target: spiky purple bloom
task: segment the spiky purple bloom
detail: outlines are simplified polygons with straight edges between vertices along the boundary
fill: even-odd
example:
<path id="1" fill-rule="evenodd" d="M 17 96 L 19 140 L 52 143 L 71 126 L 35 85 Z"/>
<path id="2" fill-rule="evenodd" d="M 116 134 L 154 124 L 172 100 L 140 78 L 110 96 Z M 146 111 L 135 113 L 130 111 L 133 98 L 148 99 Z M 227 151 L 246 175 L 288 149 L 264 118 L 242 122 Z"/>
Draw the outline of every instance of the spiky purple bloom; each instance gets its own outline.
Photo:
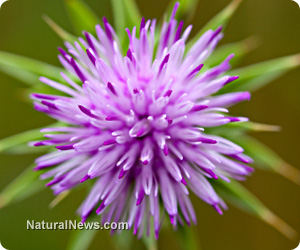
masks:
<path id="1" fill-rule="evenodd" d="M 145 230 L 149 233 L 150 222 L 153 218 L 156 237 L 159 231 L 163 213 L 168 213 L 172 224 L 196 222 L 196 217 L 188 195 L 190 190 L 220 213 L 226 206 L 222 200 L 215 192 L 208 179 L 222 179 L 229 182 L 231 178 L 241 180 L 253 170 L 247 165 L 252 160 L 244 154 L 241 147 L 221 137 L 205 133 L 204 128 L 220 126 L 232 122 L 244 121 L 248 119 L 226 116 L 228 106 L 250 98 L 250 93 L 244 92 L 215 95 L 223 86 L 237 79 L 239 77 L 223 75 L 230 67 L 229 62 L 233 55 L 229 56 L 222 64 L 201 73 L 205 59 L 210 56 L 222 36 L 221 29 L 207 31 L 193 46 L 189 51 L 185 51 L 185 44 L 192 27 L 188 26 L 182 33 L 183 21 L 178 24 L 175 18 L 177 3 L 169 21 L 164 23 L 161 30 L 156 54 L 154 56 L 155 20 L 142 21 L 138 32 L 135 26 L 132 31 L 127 30 L 129 41 L 129 49 L 124 57 L 120 51 L 119 41 L 111 26 L 104 17 L 104 30 L 100 25 L 96 26 L 97 38 L 88 33 L 84 33 L 86 39 L 79 38 L 79 42 L 65 44 L 69 53 L 61 49 L 59 59 L 63 66 L 77 78 L 77 82 L 62 73 L 62 76 L 69 86 L 41 77 L 42 82 L 64 93 L 64 96 L 40 94 L 31 95 L 36 101 L 34 107 L 69 126 L 43 129 L 48 140 L 37 142 L 35 146 L 56 145 L 56 151 L 38 158 L 36 170 L 52 168 L 43 174 L 41 178 L 53 178 L 48 184 L 58 194 L 86 181 L 93 181 L 93 187 L 79 211 L 84 222 L 95 208 L 97 214 L 102 214 L 102 221 L 128 221 L 134 232 L 141 236 Z"/>

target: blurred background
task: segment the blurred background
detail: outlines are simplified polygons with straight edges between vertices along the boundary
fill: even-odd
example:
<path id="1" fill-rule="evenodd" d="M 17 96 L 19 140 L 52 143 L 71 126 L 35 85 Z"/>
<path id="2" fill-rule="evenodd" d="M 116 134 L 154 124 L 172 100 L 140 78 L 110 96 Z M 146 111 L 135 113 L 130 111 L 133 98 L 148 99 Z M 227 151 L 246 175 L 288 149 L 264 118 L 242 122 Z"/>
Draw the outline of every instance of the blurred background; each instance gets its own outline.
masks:
<path id="1" fill-rule="evenodd" d="M 236 41 L 255 35 L 260 38 L 260 46 L 249 55 L 241 64 L 245 65 L 291 54 L 300 53 L 300 10 L 296 3 L 289 0 L 244 0 L 239 9 L 229 24 L 221 44 Z M 73 31 L 68 19 L 63 0 L 9 0 L 0 8 L 0 50 L 11 52 L 44 61 L 58 66 L 57 47 L 64 44 L 42 19 L 42 15 L 46 14 L 68 31 Z M 254 136 L 265 143 L 292 165 L 299 168 L 300 110 L 300 68 L 290 72 L 261 90 L 253 94 L 251 102 L 242 103 L 231 109 L 233 115 L 248 116 L 252 121 L 282 126 L 282 131 L 275 133 L 258 133 Z M 50 190 L 45 187 L 44 191 L 24 201 L 10 205 L 0 210 L 0 241 L 5 248 L 16 250 L 65 249 L 71 231 L 42 231 L 26 230 L 26 220 L 47 221 L 62 221 L 76 218 L 75 212 L 86 194 L 86 190 L 82 189 L 74 192 L 52 210 L 48 206 L 54 197 Z M 198 225 L 190 228 L 200 242 L 203 250 L 293 250 L 298 244 L 287 239 L 274 229 L 259 220 L 232 207 L 221 217 L 212 208 L 193 196 L 192 198 L 198 218 Z M 300 233 L 300 187 L 273 173 L 258 170 L 244 184 L 272 210 Z M 33 109 L 31 104 L 26 103 L 22 97 L 22 90 L 25 86 L 16 80 L 0 72 L 0 139 L 30 129 L 42 127 L 50 123 L 51 119 Z M 0 155 L 0 191 L 4 188 L 10 181 L 32 163 L 38 154 L 22 156 Z M 215 14 L 228 4 L 230 0 L 200 0 L 192 21 L 194 33 L 200 28 Z M 153 0 L 149 1 L 139 0 L 138 4 L 145 18 L 160 18 L 170 1 L 167 0 Z M 165 228 L 161 233 L 158 243 L 159 249 L 181 249 L 176 240 L 179 234 Z M 109 0 L 85 0 L 100 17 L 105 16 L 112 22 L 111 8 Z M 109 231 L 98 231 L 90 249 L 114 249 L 110 237 Z M 135 240 L 132 245 L 134 249 L 144 249 L 141 241 Z"/>

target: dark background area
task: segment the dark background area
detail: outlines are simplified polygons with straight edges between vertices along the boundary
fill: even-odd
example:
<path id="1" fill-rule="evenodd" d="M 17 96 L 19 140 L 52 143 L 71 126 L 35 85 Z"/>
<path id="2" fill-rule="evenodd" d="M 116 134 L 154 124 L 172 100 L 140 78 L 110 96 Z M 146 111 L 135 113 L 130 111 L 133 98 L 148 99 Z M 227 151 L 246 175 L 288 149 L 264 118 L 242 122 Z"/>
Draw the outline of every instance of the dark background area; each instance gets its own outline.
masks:
<path id="1" fill-rule="evenodd" d="M 296 3 L 289 0 L 244 0 L 228 27 L 222 43 L 234 42 L 255 35 L 261 39 L 261 46 L 250 54 L 241 64 L 245 65 L 290 54 L 300 53 L 300 10 Z M 57 47 L 63 43 L 42 19 L 42 14 L 47 14 L 68 31 L 72 31 L 63 2 L 59 0 L 10 0 L 2 5 L 0 12 L 0 50 L 7 51 L 45 61 L 58 66 Z M 283 131 L 276 133 L 262 133 L 254 135 L 279 154 L 292 165 L 299 168 L 300 110 L 300 70 L 298 69 L 287 74 L 261 90 L 253 94 L 251 102 L 243 103 L 231 109 L 232 113 L 248 117 L 253 121 L 281 126 Z M 55 208 L 51 210 L 47 206 L 54 198 L 50 190 L 45 188 L 43 192 L 19 203 L 11 205 L 0 210 L 0 240 L 3 246 L 11 250 L 65 249 L 70 231 L 40 231 L 26 230 L 26 220 L 47 221 L 62 221 L 76 218 L 75 212 L 86 194 L 86 189 L 74 192 Z M 232 207 L 221 217 L 209 206 L 197 199 L 192 198 L 198 219 L 198 224 L 190 229 L 196 234 L 204 250 L 293 250 L 298 244 L 287 239 L 275 230 L 259 220 Z M 299 186 L 273 173 L 258 170 L 244 184 L 270 208 L 300 233 L 300 205 Z M 22 83 L 0 72 L 0 138 L 49 124 L 51 119 L 35 111 L 30 104 L 24 102 L 21 97 Z M 32 163 L 36 155 L 18 156 L 0 155 L 0 191 L 4 188 L 10 181 Z M 192 23 L 196 32 L 215 14 L 231 1 L 225 0 L 200 0 Z M 148 18 L 160 17 L 168 4 L 168 0 L 154 0 L 148 1 L 140 0 L 138 3 L 144 16 Z M 100 17 L 105 15 L 112 22 L 110 0 L 85 0 Z M 158 243 L 160 249 L 180 249 L 175 239 L 178 235 L 169 230 L 162 230 Z M 90 249 L 113 249 L 108 231 L 99 231 Z M 142 249 L 141 241 L 135 241 L 134 249 Z"/>

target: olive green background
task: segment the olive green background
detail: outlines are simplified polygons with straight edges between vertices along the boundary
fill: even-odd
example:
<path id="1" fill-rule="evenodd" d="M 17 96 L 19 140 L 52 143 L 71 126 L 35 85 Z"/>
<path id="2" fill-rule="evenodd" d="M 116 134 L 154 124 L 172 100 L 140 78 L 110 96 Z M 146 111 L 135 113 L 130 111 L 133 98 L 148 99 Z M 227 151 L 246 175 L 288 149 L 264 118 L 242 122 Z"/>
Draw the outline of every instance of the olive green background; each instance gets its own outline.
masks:
<path id="1" fill-rule="evenodd" d="M 232 42 L 255 35 L 260 38 L 261 46 L 253 52 L 243 61 L 243 65 L 300 52 L 300 10 L 296 3 L 289 0 L 244 0 L 228 27 L 222 43 Z M 57 47 L 63 43 L 41 18 L 45 13 L 70 32 L 72 29 L 62 0 L 8 0 L 0 10 L 0 49 L 34 58 L 58 65 L 57 54 Z M 287 74 L 253 95 L 251 102 L 243 103 L 231 109 L 232 113 L 249 117 L 252 121 L 281 125 L 282 131 L 278 133 L 262 133 L 254 135 L 273 149 L 292 165 L 299 168 L 300 110 L 300 70 L 298 69 Z M 3 246 L 10 250 L 61 250 L 66 248 L 70 231 L 40 231 L 26 230 L 26 220 L 47 221 L 62 221 L 75 218 L 75 212 L 86 194 L 86 190 L 77 191 L 52 210 L 47 207 L 53 198 L 51 191 L 45 187 L 45 190 L 31 198 L 0 210 L 0 240 Z M 272 228 L 257 219 L 232 207 L 221 217 L 209 206 L 193 197 L 193 201 L 198 218 L 198 225 L 189 229 L 197 236 L 203 250 L 289 250 L 297 247 L 297 241 L 291 242 Z M 300 187 L 275 174 L 258 170 L 244 184 L 269 207 L 299 232 L 300 228 Z M 32 109 L 32 105 L 23 101 L 21 95 L 24 85 L 7 75 L 0 73 L 0 138 L 30 129 L 47 125 L 51 119 Z M 25 168 L 30 165 L 37 155 L 18 156 L 0 155 L 0 191 Z M 200 0 L 192 23 L 196 32 L 210 18 L 231 1 L 225 0 Z M 137 1 L 145 18 L 160 17 L 169 1 L 165 0 Z M 178 235 L 171 230 L 162 230 L 158 243 L 160 249 L 180 249 L 177 241 Z M 111 22 L 112 18 L 109 0 L 85 0 L 99 16 L 107 16 Z M 111 238 L 108 231 L 99 231 L 90 249 L 114 249 L 111 243 Z M 134 249 L 144 249 L 140 240 L 133 243 Z"/>

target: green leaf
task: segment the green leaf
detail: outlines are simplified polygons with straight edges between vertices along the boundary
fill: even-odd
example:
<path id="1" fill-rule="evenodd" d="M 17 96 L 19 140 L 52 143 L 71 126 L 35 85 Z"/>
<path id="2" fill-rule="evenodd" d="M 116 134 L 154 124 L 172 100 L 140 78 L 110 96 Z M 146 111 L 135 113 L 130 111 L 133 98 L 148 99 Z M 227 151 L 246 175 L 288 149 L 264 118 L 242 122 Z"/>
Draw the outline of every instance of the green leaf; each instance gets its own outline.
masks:
<path id="1" fill-rule="evenodd" d="M 83 1 L 79 0 L 65 0 L 65 2 L 69 16 L 74 27 L 78 35 L 82 35 L 82 31 L 87 31 L 93 34 L 95 34 L 95 26 L 100 23 L 100 21 L 96 15 Z"/>
<path id="2" fill-rule="evenodd" d="M 6 150 L 3 153 L 7 155 L 18 155 L 31 154 L 46 153 L 51 149 L 50 147 L 52 146 L 34 147 L 28 146 L 27 144 L 23 144 L 21 145 L 17 145 Z"/>
<path id="3" fill-rule="evenodd" d="M 135 1 L 133 0 L 111 0 L 112 8 L 113 8 L 114 26 L 120 42 L 122 49 L 123 52 L 126 53 L 128 48 L 128 40 L 125 29 L 128 28 L 131 30 L 134 26 L 138 26 L 140 24 L 141 20 L 141 16 L 137 5 Z"/>
<path id="4" fill-rule="evenodd" d="M 199 0 L 172 0 L 169 5 L 166 14 L 166 19 L 170 18 L 172 12 L 175 4 L 177 2 L 179 2 L 180 5 L 177 11 L 176 16 L 177 20 L 185 20 L 188 22 L 191 20 L 194 15 L 196 11 L 197 6 L 199 2 Z"/>
<path id="5" fill-rule="evenodd" d="M 254 37 L 249 38 L 241 41 L 223 45 L 217 48 L 213 53 L 213 55 L 208 58 L 205 62 L 205 66 L 209 68 L 216 66 L 222 63 L 226 57 L 232 53 L 235 55 L 231 61 L 230 62 L 231 66 L 233 67 L 239 63 L 247 54 L 258 46 L 258 39 Z"/>
<path id="6" fill-rule="evenodd" d="M 287 72 L 299 66 L 300 64 L 300 54 L 296 55 L 288 56 L 267 61 L 248 66 L 243 68 L 232 70 L 227 73 L 230 75 L 237 75 L 241 78 L 229 84 L 219 91 L 220 94 L 225 93 L 236 91 L 255 91 L 281 76 Z"/>
<path id="7" fill-rule="evenodd" d="M 221 180 L 217 180 L 212 183 L 217 192 L 229 202 L 233 205 L 259 218 L 273 227 L 290 239 L 294 239 L 297 235 L 296 231 L 279 218 L 272 212 L 257 198 L 249 191 L 238 182 L 232 179 L 230 183 Z"/>
<path id="8" fill-rule="evenodd" d="M 294 167 L 287 163 L 279 156 L 273 151 L 265 145 L 257 140 L 249 136 L 240 134 L 239 136 L 227 136 L 229 139 L 243 147 L 245 149 L 245 153 L 254 159 L 255 165 L 263 167 L 264 169 L 273 171 L 281 175 L 299 185 L 300 185 L 300 171 Z"/>
<path id="9" fill-rule="evenodd" d="M 126 15 L 126 24 L 129 29 L 137 25 L 141 22 L 142 16 L 140 13 L 140 11 L 137 4 L 135 0 L 120 0 L 123 4 Z"/>
<path id="10" fill-rule="evenodd" d="M 122 37 L 124 37 L 125 31 L 126 26 L 127 28 L 126 19 L 126 14 L 124 5 L 123 1 L 117 0 L 111 0 L 111 3 L 113 8 L 114 26 L 114 27 L 122 45 L 123 38 L 122 40 Z"/>
<path id="11" fill-rule="evenodd" d="M 49 205 L 50 210 L 51 209 L 55 207 L 70 194 L 70 190 L 67 190 L 59 194 L 53 199 Z"/>
<path id="12" fill-rule="evenodd" d="M 26 144 L 31 141 L 33 141 L 38 140 L 43 138 L 43 136 L 39 129 L 33 129 L 35 130 L 31 130 L 20 133 L 6 138 L 0 140 L 0 153 L 2 153 L 10 150 L 18 146 Z"/>
<path id="13" fill-rule="evenodd" d="M 67 41 L 72 43 L 73 42 L 77 40 L 77 38 L 71 34 L 66 31 L 57 24 L 49 17 L 46 15 L 44 15 L 43 18 L 44 20 L 49 26 L 63 41 Z"/>
<path id="14" fill-rule="evenodd" d="M 123 230 L 120 234 L 116 234 L 113 236 L 114 238 L 112 242 L 112 245 L 113 243 L 115 249 L 120 250 L 118 249 L 127 250 L 131 250 L 132 248 L 132 244 L 135 236 L 133 235 L 132 231 L 128 230 Z"/>
<path id="15" fill-rule="evenodd" d="M 150 223 L 149 234 L 150 235 L 143 234 L 142 236 L 142 240 L 146 248 L 146 249 L 151 250 L 158 250 L 157 241 L 155 237 L 154 221 L 152 219 L 148 222 Z"/>
<path id="16" fill-rule="evenodd" d="M 95 236 L 96 236 L 97 230 L 88 230 L 85 229 L 81 230 L 72 230 L 70 239 L 68 245 L 66 249 L 69 250 L 87 250 L 91 244 Z"/>
<path id="17" fill-rule="evenodd" d="M 0 140 L 0 153 L 22 153 L 22 149 L 24 150 L 23 152 L 25 153 L 29 152 L 31 153 L 34 151 L 36 153 L 40 151 L 39 149 L 35 148 L 36 149 L 31 151 L 27 145 L 29 142 L 43 139 L 43 134 L 40 132 L 41 128 L 37 129 L 30 130 L 23 132 L 22 132 Z M 64 124 L 61 122 L 57 122 L 47 126 L 48 128 L 61 126 Z M 46 146 L 44 146 L 40 148 L 49 148 Z"/>
<path id="18" fill-rule="evenodd" d="M 179 226 L 178 231 L 177 229 L 176 234 L 179 236 L 177 237 L 176 237 L 178 244 L 180 247 L 180 249 L 191 250 L 199 250 L 201 249 L 199 239 L 195 233 L 192 227 L 183 226 Z"/>
<path id="19" fill-rule="evenodd" d="M 44 182 L 43 182 L 38 178 L 40 174 L 40 173 L 33 171 L 33 166 L 30 166 L 8 185 L 0 194 L 0 208 L 2 208 L 12 203 L 20 201 L 25 199 L 33 195 L 42 190 L 43 190 L 44 186 Z"/>
<path id="20" fill-rule="evenodd" d="M 235 140 L 239 137 L 237 136 L 242 136 L 247 132 L 277 132 L 281 130 L 280 126 L 272 125 L 257 123 L 251 121 L 247 122 L 239 122 L 229 123 L 218 127 L 206 128 L 206 132 L 209 134 L 219 135 L 220 136 L 232 138 Z"/>
<path id="21" fill-rule="evenodd" d="M 143 242 L 148 250 L 158 250 L 157 243 L 157 239 L 156 241 L 153 231 L 155 230 L 151 229 L 150 231 L 150 235 L 149 236 L 143 235 L 142 238 Z"/>
<path id="22" fill-rule="evenodd" d="M 38 84 L 31 87 L 27 89 L 19 89 L 19 95 L 18 95 L 21 99 L 21 100 L 30 104 L 32 104 L 32 100 L 28 98 L 32 93 L 42 93 L 50 95 L 58 95 L 67 96 L 67 94 L 60 91 L 48 85 L 38 82 Z M 59 83 L 64 84 L 67 86 L 68 86 L 66 82 L 62 81 L 59 81 Z M 72 79 L 73 81 L 75 80 L 73 79 Z M 77 82 L 76 79 L 75 82 Z"/>
<path id="23" fill-rule="evenodd" d="M 0 64 L 0 71 L 26 84 L 26 85 L 33 86 L 39 84 L 39 77 L 36 75 L 32 73 L 25 70 L 18 68 L 16 71 L 16 68 L 11 66 L 3 65 L 5 64 Z"/>
<path id="24" fill-rule="evenodd" d="M 60 72 L 63 72 L 69 75 L 64 69 L 55 66 L 33 59 L 18 55 L 13 54 L 8 52 L 0 51 L 0 70 L 4 68 L 4 72 L 8 73 L 13 76 L 13 69 L 16 75 L 15 78 L 21 78 L 23 74 L 26 78 L 26 84 L 31 80 L 34 82 L 28 84 L 32 85 L 37 82 L 34 75 L 39 76 L 43 76 L 48 77 L 54 80 L 61 80 Z M 19 69 L 21 73 L 16 73 Z"/>
<path id="25" fill-rule="evenodd" d="M 188 42 L 187 47 L 187 51 L 206 31 L 211 29 L 214 30 L 221 26 L 223 26 L 223 28 L 225 28 L 230 19 L 233 15 L 242 1 L 243 0 L 233 0 L 230 4 L 214 17 L 197 33 L 195 37 L 194 37 Z"/>
<path id="26" fill-rule="evenodd" d="M 272 125 L 257 123 L 251 121 L 247 122 L 240 122 L 230 123 L 223 126 L 232 129 L 242 129 L 243 131 L 247 131 L 266 132 L 277 132 L 281 130 L 280 126 Z"/>

